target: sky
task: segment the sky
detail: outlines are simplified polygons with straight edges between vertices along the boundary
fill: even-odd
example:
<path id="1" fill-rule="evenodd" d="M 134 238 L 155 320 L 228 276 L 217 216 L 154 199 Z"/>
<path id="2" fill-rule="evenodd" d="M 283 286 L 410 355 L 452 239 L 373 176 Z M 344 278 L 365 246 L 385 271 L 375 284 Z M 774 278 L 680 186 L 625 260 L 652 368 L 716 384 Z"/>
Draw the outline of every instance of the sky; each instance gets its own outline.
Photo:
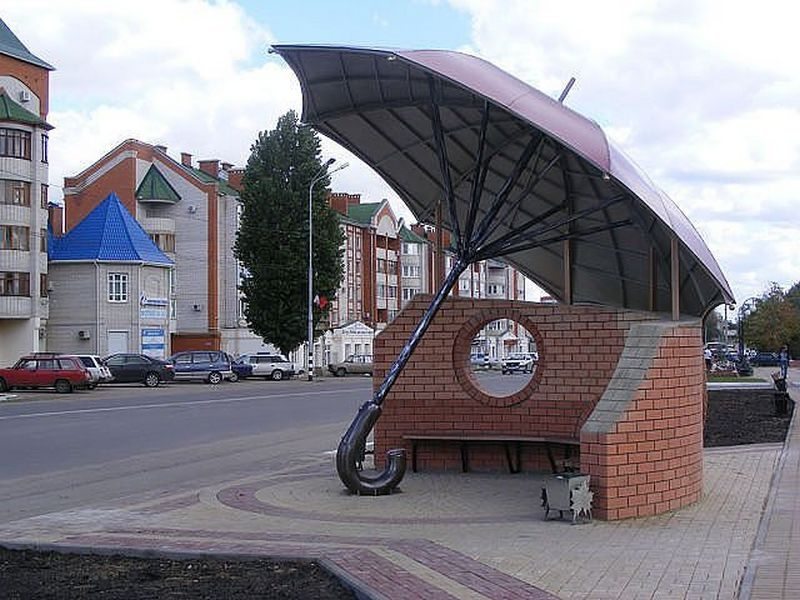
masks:
<path id="1" fill-rule="evenodd" d="M 259 131 L 270 130 L 285 111 L 302 109 L 299 85 L 285 62 L 267 50 L 275 43 L 334 44 L 399 48 L 435 48 L 462 51 L 485 59 L 555 98 L 571 76 L 577 78 L 565 104 L 599 123 L 606 132 L 689 217 L 717 259 L 739 302 L 763 294 L 773 281 L 786 289 L 800 280 L 800 40 L 800 5 L 784 0 L 660 0 L 554 1 L 540 0 L 350 0 L 330 1 L 225 0 L 0 0 L 0 16 L 32 53 L 56 67 L 50 79 L 50 196 L 59 199 L 64 176 L 76 175 L 128 137 L 166 146 L 174 158 L 187 151 L 197 160 L 218 158 L 243 167 Z M 414 221 L 395 193 L 367 167 L 331 141 L 323 139 L 323 153 L 351 165 L 333 176 L 332 190 L 362 194 L 362 202 L 389 199 L 399 216 Z"/>

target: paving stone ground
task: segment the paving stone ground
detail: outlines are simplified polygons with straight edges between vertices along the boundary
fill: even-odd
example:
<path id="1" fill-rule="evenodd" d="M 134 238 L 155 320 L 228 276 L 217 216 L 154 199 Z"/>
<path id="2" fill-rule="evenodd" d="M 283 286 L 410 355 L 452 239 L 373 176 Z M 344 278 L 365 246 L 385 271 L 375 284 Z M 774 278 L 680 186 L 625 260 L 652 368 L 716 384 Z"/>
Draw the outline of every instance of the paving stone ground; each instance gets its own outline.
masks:
<path id="1" fill-rule="evenodd" d="M 775 444 L 705 450 L 704 495 L 696 505 L 660 516 L 612 522 L 592 521 L 573 525 L 569 520 L 546 519 L 538 501 L 543 475 L 407 474 L 400 493 L 387 497 L 353 497 L 345 494 L 329 456 L 308 456 L 290 465 L 273 465 L 268 475 L 140 503 L 90 507 L 22 520 L 0 527 L 0 544 L 140 552 L 315 558 L 323 561 L 372 598 L 559 599 L 746 599 L 800 598 L 800 580 L 792 568 L 800 557 L 796 493 L 800 471 L 800 436 L 793 423 L 786 446 Z M 791 387 L 792 396 L 797 400 L 799 388 Z"/>

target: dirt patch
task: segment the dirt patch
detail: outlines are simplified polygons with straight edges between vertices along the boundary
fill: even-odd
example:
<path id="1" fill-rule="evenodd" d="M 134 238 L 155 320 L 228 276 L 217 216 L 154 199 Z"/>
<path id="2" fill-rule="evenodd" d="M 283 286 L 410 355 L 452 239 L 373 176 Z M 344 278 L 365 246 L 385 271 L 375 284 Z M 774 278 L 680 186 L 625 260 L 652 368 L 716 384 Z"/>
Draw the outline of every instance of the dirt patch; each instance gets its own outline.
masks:
<path id="1" fill-rule="evenodd" d="M 777 414 L 773 392 L 764 390 L 709 390 L 708 395 L 708 407 L 704 431 L 704 446 L 712 447 L 764 443 L 779 443 L 785 441 L 793 412 L 793 402 L 789 400 L 786 407 L 786 414 L 782 415 Z"/>
<path id="2" fill-rule="evenodd" d="M 201 559 L 184 560 L 69 554 L 0 549 L 0 597 L 9 600 L 90 600 L 167 599 L 195 600 L 278 599 L 303 600 L 312 599 L 351 600 L 357 597 L 331 574 L 316 563 L 295 561 L 290 562 Z"/>

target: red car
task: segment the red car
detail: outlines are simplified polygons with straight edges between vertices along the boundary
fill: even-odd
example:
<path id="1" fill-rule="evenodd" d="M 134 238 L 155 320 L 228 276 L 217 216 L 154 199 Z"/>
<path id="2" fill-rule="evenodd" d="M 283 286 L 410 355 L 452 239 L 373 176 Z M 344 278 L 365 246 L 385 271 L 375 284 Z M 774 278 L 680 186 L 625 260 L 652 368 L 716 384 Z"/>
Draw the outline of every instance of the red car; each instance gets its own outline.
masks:
<path id="1" fill-rule="evenodd" d="M 10 368 L 0 369 L 0 393 L 16 387 L 25 388 L 54 387 L 58 393 L 70 393 L 76 388 L 88 388 L 91 382 L 91 376 L 78 357 L 68 355 L 42 354 L 25 356 L 19 359 L 15 365 Z"/>

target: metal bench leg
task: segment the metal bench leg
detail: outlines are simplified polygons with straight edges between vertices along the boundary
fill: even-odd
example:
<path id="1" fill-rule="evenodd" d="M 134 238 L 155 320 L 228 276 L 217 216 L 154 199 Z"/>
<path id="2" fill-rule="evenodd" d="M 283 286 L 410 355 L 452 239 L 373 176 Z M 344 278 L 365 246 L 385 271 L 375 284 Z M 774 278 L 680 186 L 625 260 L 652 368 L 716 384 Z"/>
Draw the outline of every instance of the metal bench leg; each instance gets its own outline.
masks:
<path id="1" fill-rule="evenodd" d="M 460 447 L 462 466 L 462 472 L 469 472 L 469 465 L 468 446 L 468 442 L 461 442 Z"/>

